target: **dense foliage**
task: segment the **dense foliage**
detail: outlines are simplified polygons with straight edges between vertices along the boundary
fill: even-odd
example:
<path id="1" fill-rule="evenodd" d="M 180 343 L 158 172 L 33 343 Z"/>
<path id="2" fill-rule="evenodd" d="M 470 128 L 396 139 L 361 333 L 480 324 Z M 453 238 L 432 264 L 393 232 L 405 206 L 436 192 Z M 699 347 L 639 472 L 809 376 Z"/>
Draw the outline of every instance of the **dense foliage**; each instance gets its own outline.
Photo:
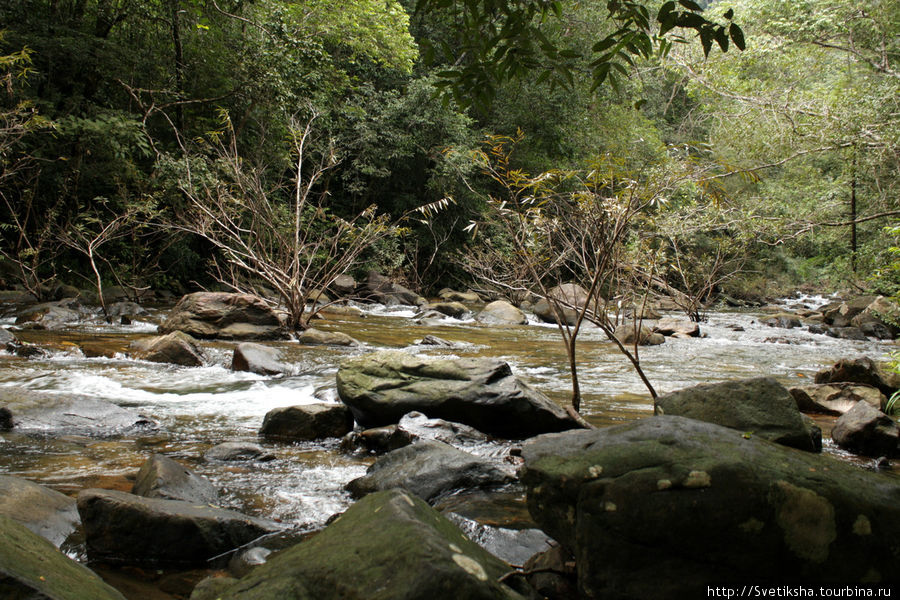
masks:
<path id="1" fill-rule="evenodd" d="M 17 0 L 0 5 L 0 201 L 0 279 L 46 297 L 57 282 L 86 287 L 117 284 L 134 291 L 152 285 L 182 291 L 198 284 L 252 285 L 255 266 L 237 275 L 229 250 L 193 226 L 206 207 L 220 203 L 220 215 L 253 216 L 256 205 L 290 216 L 300 187 L 311 201 L 300 211 L 310 235 L 339 231 L 346 238 L 336 248 L 355 247 L 348 224 L 365 214 L 385 226 L 342 267 L 358 274 L 371 267 L 385 271 L 426 292 L 446 285 L 491 288 L 491 277 L 479 276 L 487 258 L 509 269 L 515 266 L 517 233 L 539 238 L 537 230 L 513 233 L 502 227 L 495 209 L 507 189 L 478 162 L 484 139 L 516 138 L 507 173 L 554 190 L 540 199 L 542 215 L 568 225 L 545 242 L 552 253 L 561 239 L 577 239 L 577 212 L 577 180 L 596 178 L 596 165 L 606 165 L 605 185 L 591 191 L 595 200 L 622 198 L 629 190 L 656 190 L 617 237 L 615 279 L 676 296 L 695 319 L 702 302 L 721 293 L 761 295 L 811 281 L 896 293 L 900 286 L 896 260 L 900 142 L 898 1 L 784 0 L 574 3 L 419 0 L 340 2 L 333 0 Z M 533 290 L 590 274 L 570 260 L 559 260 L 536 281 L 518 282 Z M 336 265 L 312 245 L 293 254 L 331 274 Z M 299 220 L 272 217 L 273 239 L 289 239 Z M 310 131 L 298 162 L 296 123 L 316 123 Z M 248 176 L 255 193 L 239 191 Z"/>

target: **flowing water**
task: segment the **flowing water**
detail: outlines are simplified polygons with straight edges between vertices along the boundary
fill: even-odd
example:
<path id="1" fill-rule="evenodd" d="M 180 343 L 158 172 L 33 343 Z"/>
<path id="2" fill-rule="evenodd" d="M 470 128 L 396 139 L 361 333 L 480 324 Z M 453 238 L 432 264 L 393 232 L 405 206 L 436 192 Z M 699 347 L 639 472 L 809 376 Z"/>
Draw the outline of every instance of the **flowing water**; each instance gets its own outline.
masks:
<path id="1" fill-rule="evenodd" d="M 136 409 L 159 424 L 158 431 L 102 439 L 74 436 L 55 438 L 12 432 L 0 434 L 0 473 L 26 477 L 72 495 L 89 486 L 130 490 L 131 478 L 150 453 L 158 452 L 180 461 L 212 480 L 223 493 L 223 506 L 296 525 L 300 530 L 319 528 L 332 515 L 345 509 L 351 501 L 342 488 L 346 482 L 363 474 L 371 459 L 345 455 L 338 450 L 336 441 L 297 444 L 269 443 L 256 438 L 265 413 L 275 407 L 333 400 L 335 373 L 342 358 L 385 348 L 398 348 L 429 356 L 479 356 L 500 358 L 510 363 L 515 373 L 562 404 L 567 402 L 570 384 L 564 351 L 556 327 L 533 322 L 527 326 L 505 327 L 482 326 L 469 319 L 416 324 L 412 308 L 363 307 L 363 315 L 332 315 L 315 327 L 347 333 L 364 343 L 358 348 L 309 347 L 293 342 L 273 343 L 293 370 L 289 375 L 269 377 L 230 371 L 231 343 L 205 343 L 209 365 L 201 368 L 178 367 L 128 359 L 124 353 L 130 341 L 155 334 L 155 325 L 165 314 L 161 310 L 127 327 L 84 323 L 62 331 L 17 331 L 18 338 L 50 348 L 50 357 L 25 359 L 0 353 L 0 399 L 6 390 L 39 390 L 43 393 L 87 395 Z M 788 386 L 810 384 L 816 371 L 844 357 L 884 357 L 894 346 L 888 343 L 839 340 L 799 329 L 775 329 L 761 324 L 763 312 L 713 312 L 701 327 L 704 338 L 668 339 L 664 345 L 640 349 L 640 358 L 647 375 L 660 394 L 699 383 L 770 374 Z M 644 417 L 652 413 L 650 397 L 632 368 L 598 329 L 587 329 L 579 336 L 578 361 L 585 417 L 600 426 Z M 278 458 L 269 462 L 225 464 L 204 462 L 202 454 L 212 446 L 225 441 L 259 442 Z M 120 352 L 111 358 L 86 358 L 79 348 L 87 343 Z M 451 349 L 416 345 L 427 334 L 456 343 Z M 807 306 L 822 300 L 806 298 Z"/>

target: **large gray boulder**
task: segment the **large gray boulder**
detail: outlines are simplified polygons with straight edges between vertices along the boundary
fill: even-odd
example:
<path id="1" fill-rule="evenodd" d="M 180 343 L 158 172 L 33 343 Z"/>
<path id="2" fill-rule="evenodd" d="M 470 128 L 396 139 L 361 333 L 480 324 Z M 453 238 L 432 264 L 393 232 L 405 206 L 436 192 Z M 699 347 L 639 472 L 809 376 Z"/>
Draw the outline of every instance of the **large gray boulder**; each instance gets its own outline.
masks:
<path id="1" fill-rule="evenodd" d="M 658 320 L 653 328 L 654 332 L 659 333 L 665 336 L 696 337 L 700 337 L 700 331 L 699 324 L 688 320 L 673 318 L 663 318 Z"/>
<path id="2" fill-rule="evenodd" d="M 15 520 L 49 541 L 56 547 L 61 547 L 76 530 L 80 523 L 74 499 L 61 493 L 44 486 L 19 477 L 0 475 L 0 514 Z"/>
<path id="3" fill-rule="evenodd" d="M 251 342 L 244 342 L 237 345 L 233 353 L 231 367 L 232 371 L 252 372 L 261 375 L 279 375 L 290 371 L 290 367 L 280 362 L 278 349 Z"/>
<path id="4" fill-rule="evenodd" d="M 557 323 L 560 319 L 571 326 L 576 323 L 579 311 L 591 302 L 588 291 L 579 285 L 572 283 L 567 283 L 556 286 L 547 291 L 547 297 L 539 300 L 533 307 L 533 311 L 538 318 L 547 323 Z"/>
<path id="5" fill-rule="evenodd" d="M 636 322 L 626 322 L 616 327 L 614 331 L 614 336 L 625 346 L 633 345 L 637 341 L 638 344 L 644 346 L 659 345 L 665 343 L 665 335 L 654 331 L 653 327 L 645 323 L 641 323 L 639 331 Z"/>
<path id="6" fill-rule="evenodd" d="M 147 339 L 134 341 L 130 346 L 131 353 L 134 358 L 152 362 L 173 364 L 190 367 L 201 366 L 206 362 L 202 351 L 193 337 L 181 331 L 175 331 L 168 334 Z"/>
<path id="7" fill-rule="evenodd" d="M 61 329 L 82 320 L 84 315 L 80 304 L 75 299 L 67 299 L 58 301 L 38 304 L 24 309 L 17 313 L 16 324 L 23 327 L 53 330 Z"/>
<path id="8" fill-rule="evenodd" d="M 310 404 L 287 407 L 274 408 L 265 415 L 259 434 L 267 438 L 294 441 L 304 441 L 320 439 L 331 437 L 341 437 L 353 430 L 353 417 L 347 406 L 340 404 L 314 403 Z"/>
<path id="9" fill-rule="evenodd" d="M 154 454 L 142 465 L 136 477 L 132 493 L 143 497 L 176 500 L 200 504 L 213 504 L 218 502 L 219 495 L 218 491 L 209 480 L 195 473 L 181 464 L 163 455 Z"/>
<path id="10" fill-rule="evenodd" d="M 500 485 L 511 482 L 514 477 L 488 460 L 460 450 L 442 442 L 430 440 L 422 440 L 383 455 L 368 469 L 366 475 L 349 482 L 345 488 L 358 498 L 373 492 L 400 487 L 431 503 L 441 496 L 459 490 Z"/>
<path id="11" fill-rule="evenodd" d="M 699 385 L 669 393 L 658 398 L 657 404 L 662 414 L 682 416 L 709 422 L 735 429 L 749 436 L 755 436 L 785 445 L 809 451 L 819 451 L 821 447 L 821 432 L 811 431 L 801 414 L 793 397 L 787 389 L 771 377 L 754 378 Z"/>
<path id="12" fill-rule="evenodd" d="M 524 312 L 505 300 L 496 300 L 486 305 L 476 316 L 476 321 L 483 324 L 490 325 L 524 325 L 528 323 L 528 319 Z"/>
<path id="13" fill-rule="evenodd" d="M 199 339 L 251 340 L 256 339 L 280 339 L 288 337 L 288 333 L 284 328 L 277 314 L 262 298 L 249 294 L 221 292 L 196 292 L 183 297 L 172 310 L 167 318 L 157 329 L 162 334 L 181 331 Z"/>
<path id="14" fill-rule="evenodd" d="M 64 555 L 48 541 L 15 520 L 0 514 L 0 597 L 11 600 L 126 600 L 122 594 L 107 584 L 94 572 Z"/>
<path id="15" fill-rule="evenodd" d="M 845 584 L 853 582 L 898 582 L 900 551 L 896 541 L 900 535 L 900 488 L 894 478 L 868 471 L 824 455 L 799 452 L 712 423 L 663 415 L 616 427 L 539 436 L 523 445 L 525 464 L 521 477 L 526 487 L 529 510 L 541 528 L 573 552 L 577 564 L 580 598 L 642 598 L 673 599 L 703 597 L 708 585 L 768 581 L 786 584 L 805 582 Z"/>
<path id="16" fill-rule="evenodd" d="M 215 589 L 213 595 L 196 597 L 192 600 L 215 598 L 223 600 L 271 600 L 275 598 L 297 600 L 379 600 L 456 598 L 470 600 L 513 600 L 527 598 L 511 587 L 524 585 L 516 578 L 500 579 L 511 570 L 508 564 L 490 554 L 468 538 L 452 523 L 421 500 L 397 489 L 367 495 L 317 535 L 278 554 L 227 589 Z"/>
<path id="17" fill-rule="evenodd" d="M 262 536 L 283 529 L 278 524 L 232 511 L 183 501 L 148 498 L 114 490 L 87 489 L 78 494 L 77 505 L 84 528 L 87 552 L 90 559 L 115 563 L 184 566 L 205 566 L 208 560 L 248 543 Z"/>
<path id="18" fill-rule="evenodd" d="M 470 358 L 456 359 L 429 359 L 395 351 L 384 351 L 346 360 L 340 365 L 337 375 L 337 390 L 342 401 L 349 406 L 357 422 L 364 427 L 375 427 L 396 423 L 408 412 L 417 411 L 429 416 L 472 426 L 483 432 L 506 438 L 524 438 L 541 433 L 564 430 L 579 426 L 565 411 L 539 392 L 514 377 L 508 364 L 499 360 Z"/>
<path id="19" fill-rule="evenodd" d="M 859 402 L 837 420 L 832 431 L 832 438 L 837 445 L 854 453 L 875 457 L 885 456 L 890 457 L 898 455 L 898 441 L 900 441 L 900 431 L 892 418 L 882 413 L 879 409 L 864 402 Z"/>

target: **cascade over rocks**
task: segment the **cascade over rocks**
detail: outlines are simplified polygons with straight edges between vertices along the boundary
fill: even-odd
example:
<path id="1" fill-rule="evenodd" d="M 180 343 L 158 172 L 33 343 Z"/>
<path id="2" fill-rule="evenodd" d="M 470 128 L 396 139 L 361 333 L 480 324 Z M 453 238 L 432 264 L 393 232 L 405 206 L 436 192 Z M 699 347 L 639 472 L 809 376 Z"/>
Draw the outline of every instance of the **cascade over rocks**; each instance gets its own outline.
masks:
<path id="1" fill-rule="evenodd" d="M 772 377 L 760 377 L 709 384 L 702 384 L 673 392 L 658 398 L 657 404 L 662 414 L 682 416 L 714 423 L 781 444 L 813 452 L 821 451 L 821 431 L 811 430 L 803 418 L 791 394 Z"/>
<path id="2" fill-rule="evenodd" d="M 440 496 L 462 489 L 502 485 L 515 479 L 511 474 L 502 470 L 492 462 L 455 448 L 445 443 L 432 440 L 421 440 L 381 456 L 367 471 L 366 475 L 349 482 L 345 488 L 358 498 L 373 492 L 400 487 L 431 503 Z"/>
<path id="3" fill-rule="evenodd" d="M 335 437 L 342 437 L 353 429 L 353 417 L 347 406 L 340 404 L 315 403 L 288 407 L 274 408 L 265 415 L 259 434 L 267 438 L 294 441 L 303 441 Z"/>
<path id="4" fill-rule="evenodd" d="M 505 300 L 496 300 L 486 305 L 476 316 L 476 321 L 483 324 L 492 325 L 524 325 L 528 323 L 528 318 L 521 310 Z"/>
<path id="5" fill-rule="evenodd" d="M 62 546 L 80 524 L 75 500 L 61 493 L 41 485 L 19 477 L 0 475 L 0 514 L 15 520 L 58 547 Z"/>
<path id="6" fill-rule="evenodd" d="M 133 494 L 144 497 L 183 501 L 200 504 L 216 504 L 219 499 L 218 491 L 209 480 L 199 475 L 177 462 L 163 455 L 154 454 L 142 465 L 138 473 L 132 490 Z"/>
<path id="7" fill-rule="evenodd" d="M 158 329 L 161 334 L 181 331 L 199 339 L 253 340 L 282 339 L 288 337 L 288 333 L 284 328 L 277 314 L 262 298 L 249 294 L 222 292 L 196 292 L 182 297 Z"/>
<path id="8" fill-rule="evenodd" d="M 717 425 L 683 417 L 660 416 L 608 428 L 543 435 L 523 444 L 524 467 L 520 476 L 526 487 L 529 510 L 542 529 L 575 554 L 580 598 L 647 598 L 676 599 L 701 596 L 712 582 L 837 583 L 900 580 L 896 567 L 900 554 L 896 543 L 900 530 L 900 487 L 893 478 L 865 470 L 824 455 L 800 452 Z"/>
<path id="9" fill-rule="evenodd" d="M 100 560 L 113 563 L 185 566 L 204 566 L 207 560 L 250 542 L 266 534 L 279 531 L 284 528 L 276 523 L 252 517 L 228 510 L 183 501 L 148 498 L 113 490 L 87 489 L 78 494 L 77 504 L 84 528 L 88 555 L 91 560 Z"/>
<path id="10" fill-rule="evenodd" d="M 512 570 L 508 564 L 490 554 L 465 536 L 456 526 L 421 500 L 401 490 L 394 489 L 368 495 L 354 505 L 317 535 L 274 556 L 229 588 L 216 588 L 213 595 L 192 596 L 192 600 L 271 600 L 275 598 L 290 598 L 294 600 L 334 600 L 357 599 L 376 600 L 457 598 L 472 600 L 513 600 L 527 598 L 526 585 L 515 578 L 500 582 L 501 577 Z"/>
<path id="11" fill-rule="evenodd" d="M 472 426 L 488 434 L 509 438 L 523 438 L 545 432 L 559 431 L 579 426 L 561 407 L 514 376 L 508 364 L 500 360 L 471 358 L 455 359 L 428 359 L 396 351 L 384 351 L 349 359 L 341 363 L 337 375 L 337 390 L 342 401 L 349 406 L 357 423 L 364 427 L 375 427 L 396 423 L 408 412 L 419 411 L 432 418 L 439 418 Z"/>
<path id="12" fill-rule="evenodd" d="M 122 594 L 107 584 L 94 572 L 64 555 L 48 541 L 13 519 L 0 514 L 0 596 L 14 600 L 126 600 Z"/>

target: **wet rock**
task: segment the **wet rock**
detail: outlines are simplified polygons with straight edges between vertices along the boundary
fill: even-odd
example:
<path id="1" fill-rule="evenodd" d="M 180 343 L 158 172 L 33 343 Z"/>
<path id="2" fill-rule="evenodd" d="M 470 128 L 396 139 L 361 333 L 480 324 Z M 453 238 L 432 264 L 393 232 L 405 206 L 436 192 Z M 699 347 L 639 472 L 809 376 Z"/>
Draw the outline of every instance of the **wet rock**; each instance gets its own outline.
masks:
<path id="1" fill-rule="evenodd" d="M 255 547 L 235 554 L 229 562 L 228 567 L 229 572 L 235 577 L 240 578 L 249 573 L 253 568 L 266 563 L 268 557 L 273 551 L 263 547 Z"/>
<path id="2" fill-rule="evenodd" d="M 457 291 L 447 288 L 445 288 L 439 291 L 438 295 L 444 302 L 459 302 L 473 304 L 484 302 L 483 301 L 479 294 L 471 290 L 464 292 Z"/>
<path id="3" fill-rule="evenodd" d="M 408 432 L 400 430 L 398 424 L 349 432 L 341 441 L 341 451 L 351 453 L 383 454 L 411 444 L 413 440 Z"/>
<path id="4" fill-rule="evenodd" d="M 233 354 L 231 366 L 232 371 L 244 371 L 264 375 L 279 375 L 290 371 L 290 367 L 278 361 L 279 351 L 273 348 L 252 342 L 242 342 L 236 347 Z"/>
<path id="5" fill-rule="evenodd" d="M 459 302 L 437 302 L 439 303 L 426 304 L 423 308 L 430 311 L 435 311 L 443 315 L 453 318 L 460 319 L 467 315 L 469 312 L 468 308 Z"/>
<path id="6" fill-rule="evenodd" d="M 513 476 L 499 468 L 490 461 L 455 448 L 442 442 L 427 440 L 422 440 L 381 456 L 367 471 L 366 475 L 349 482 L 345 488 L 358 498 L 370 493 L 398 487 L 404 489 L 431 503 L 441 496 L 458 490 L 506 484 L 513 480 Z"/>
<path id="7" fill-rule="evenodd" d="M 330 290 L 340 297 L 349 297 L 353 295 L 357 287 L 357 282 L 352 276 L 345 274 L 337 276 L 328 288 Z"/>
<path id="8" fill-rule="evenodd" d="M 157 424 L 148 418 L 131 409 L 120 407 L 110 402 L 87 396 L 57 394 L 16 388 L 4 388 L 4 399 L 6 406 L 15 416 L 17 432 L 45 435 L 51 434 L 56 436 L 75 435 L 94 437 L 103 437 L 157 429 Z"/>
<path id="9" fill-rule="evenodd" d="M 625 323 L 615 328 L 614 335 L 623 345 L 633 345 L 638 336 L 637 333 L 637 328 L 635 323 Z M 640 328 L 640 338 L 639 345 L 659 345 L 665 343 L 665 338 L 662 334 L 654 332 L 653 328 L 643 323 Z"/>
<path id="10" fill-rule="evenodd" d="M 789 391 L 794 398 L 800 411 L 807 413 L 817 413 L 838 416 L 847 412 L 858 402 L 864 401 L 878 408 L 883 408 L 887 398 L 877 389 L 867 385 L 859 385 L 851 383 L 836 383 L 834 384 L 820 384 L 790 388 Z"/>
<path id="11" fill-rule="evenodd" d="M 900 431 L 894 420 L 866 402 L 859 402 L 837 420 L 832 431 L 832 438 L 837 445 L 844 449 L 861 455 L 875 457 L 886 456 L 890 457 L 898 455 L 898 440 L 900 440 Z"/>
<path id="12" fill-rule="evenodd" d="M 821 448 L 821 432 L 816 440 L 803 419 L 794 399 L 787 389 L 770 376 L 709 384 L 703 384 L 676 391 L 658 398 L 657 403 L 663 414 L 687 417 L 713 423 L 734 429 L 754 437 L 759 437 L 781 444 L 813 452 Z"/>
<path id="13" fill-rule="evenodd" d="M 276 459 L 275 455 L 268 452 L 261 446 L 257 444 L 242 442 L 226 442 L 215 445 L 204 454 L 204 458 L 209 461 L 233 462 L 244 461 L 253 461 L 266 462 Z"/>
<path id="14" fill-rule="evenodd" d="M 675 336 L 700 337 L 700 329 L 698 323 L 686 320 L 673 318 L 663 318 L 658 321 L 653 329 L 654 332 L 659 333 L 665 336 Z"/>
<path id="15" fill-rule="evenodd" d="M 709 582 L 778 581 L 779 585 L 815 581 L 820 584 L 896 580 L 896 540 L 900 532 L 900 489 L 889 476 L 864 470 L 824 455 L 799 452 L 707 422 L 664 415 L 614 427 L 541 436 L 523 444 L 526 466 L 522 473 L 532 515 L 545 531 L 573 553 L 578 567 L 579 598 L 692 598 L 706 592 Z"/>
<path id="16" fill-rule="evenodd" d="M 845 327 L 850 325 L 853 318 L 862 312 L 878 298 L 877 296 L 861 296 L 848 301 L 837 302 L 829 304 L 821 308 L 826 323 L 838 327 Z"/>
<path id="17" fill-rule="evenodd" d="M 158 498 L 202 504 L 214 504 L 218 502 L 219 496 L 218 491 L 208 479 L 198 475 L 183 465 L 163 455 L 154 454 L 143 464 L 138 473 L 132 491 L 134 495 L 150 498 Z"/>
<path id="18" fill-rule="evenodd" d="M 524 325 L 528 323 L 528 319 L 524 312 L 514 306 L 507 301 L 503 300 L 496 300 L 486 305 L 476 316 L 477 322 L 489 325 Z"/>
<path id="19" fill-rule="evenodd" d="M 17 325 L 43 329 L 55 330 L 63 328 L 81 320 L 83 316 L 82 307 L 73 299 L 65 299 L 60 301 L 44 303 L 32 306 L 19 312 L 15 321 Z"/>
<path id="20" fill-rule="evenodd" d="M 21 342 L 17 340 L 6 344 L 6 351 L 22 358 L 44 358 L 50 356 L 49 351 L 35 344 Z"/>
<path id="21" fill-rule="evenodd" d="M 87 358 L 115 358 L 117 354 L 127 354 L 128 350 L 128 346 L 124 341 L 114 340 L 104 340 L 85 340 L 79 341 L 78 345 L 83 355 Z"/>
<path id="22" fill-rule="evenodd" d="M 9 409 L 4 406 L 0 406 L 0 431 L 8 431 L 14 428 L 14 422 L 12 413 Z"/>
<path id="23" fill-rule="evenodd" d="M 266 414 L 259 434 L 267 438 L 283 440 L 298 441 L 321 439 L 331 437 L 342 437 L 353 429 L 353 418 L 349 408 L 341 404 L 330 404 L 317 403 L 304 405 L 277 408 L 270 411 Z"/>
<path id="24" fill-rule="evenodd" d="M 0 475 L 0 515 L 13 519 L 47 540 L 59 549 L 75 532 L 80 523 L 74 499 L 49 488 L 19 477 Z"/>
<path id="25" fill-rule="evenodd" d="M 122 316 L 133 317 L 144 315 L 147 313 L 146 309 L 134 302 L 128 301 L 123 302 L 116 302 L 107 307 L 107 313 L 112 317 L 124 317 Z"/>
<path id="26" fill-rule="evenodd" d="M 0 592 L 4 598 L 15 600 L 39 600 L 43 599 L 62 600 L 125 600 L 124 596 L 106 583 L 91 570 L 67 557 L 45 539 L 9 517 L 0 514 Z"/>
<path id="27" fill-rule="evenodd" d="M 543 321 L 549 323 L 558 323 L 558 312 L 567 324 L 574 325 L 577 319 L 579 310 L 591 302 L 587 291 L 578 284 L 569 283 L 556 286 L 548 290 L 547 297 L 539 300 L 533 307 L 534 314 Z"/>
<path id="28" fill-rule="evenodd" d="M 431 419 L 419 412 L 412 412 L 403 416 L 397 426 L 399 431 L 404 433 L 412 440 L 437 440 L 458 447 L 468 446 L 488 443 L 488 437 L 478 430 L 463 424 L 450 422 L 442 419 Z"/>
<path id="29" fill-rule="evenodd" d="M 558 544 L 554 544 L 550 549 L 530 557 L 524 564 L 524 571 L 530 573 L 527 577 L 529 583 L 545 600 L 570 600 L 578 597 L 576 567 L 574 559 L 570 552 Z"/>
<path id="30" fill-rule="evenodd" d="M 19 341 L 18 340 L 15 335 L 5 328 L 0 328 L 0 346 L 5 346 L 11 343 L 15 343 Z"/>
<path id="31" fill-rule="evenodd" d="M 333 300 L 326 291 L 320 289 L 310 290 L 306 300 L 308 304 L 320 304 L 324 305 L 333 302 Z"/>
<path id="32" fill-rule="evenodd" d="M 428 359 L 401 352 L 384 351 L 349 359 L 341 363 L 337 375 L 337 390 L 342 401 L 349 406 L 357 422 L 364 427 L 374 427 L 396 423 L 408 412 L 417 411 L 431 417 L 469 425 L 489 434 L 509 438 L 523 438 L 543 432 L 556 431 L 577 427 L 577 423 L 559 406 L 542 394 L 514 377 L 508 364 L 499 360 L 470 358 L 456 359 Z"/>
<path id="33" fill-rule="evenodd" d="M 360 296 L 364 298 L 390 306 L 395 305 L 405 305 L 420 306 L 426 303 L 424 298 L 408 289 L 392 281 L 385 276 L 374 271 L 369 271 L 366 278 L 360 289 Z"/>
<path id="34" fill-rule="evenodd" d="M 888 397 L 900 387 L 900 376 L 883 368 L 868 357 L 853 359 L 841 359 L 831 367 L 818 372 L 815 377 L 815 383 L 852 382 L 871 386 L 877 388 Z"/>
<path id="35" fill-rule="evenodd" d="M 439 347 L 450 348 L 455 346 L 454 343 L 436 336 L 432 335 L 426 335 L 423 339 L 416 343 L 418 345 L 435 346 Z"/>
<path id="36" fill-rule="evenodd" d="M 264 600 L 287 597 L 297 600 L 334 600 L 354 598 L 378 600 L 433 598 L 463 598 L 475 600 L 513 600 L 523 598 L 511 585 L 525 585 L 516 579 L 498 580 L 511 570 L 509 566 L 468 539 L 451 523 L 421 500 L 400 490 L 390 490 L 369 495 L 354 505 L 317 535 L 276 555 L 218 596 L 223 600 Z"/>
<path id="37" fill-rule="evenodd" d="M 895 302 L 883 296 L 879 296 L 861 312 L 852 318 L 850 324 L 859 328 L 867 335 L 881 339 L 892 339 L 900 333 L 900 328 L 895 324 L 900 322 L 900 306 Z"/>
<path id="38" fill-rule="evenodd" d="M 866 341 L 867 337 L 863 331 L 857 327 L 848 326 L 840 327 L 834 326 L 836 327 L 831 327 L 826 331 L 826 335 L 840 339 L 860 341 Z"/>
<path id="39" fill-rule="evenodd" d="M 183 566 L 204 566 L 208 560 L 246 544 L 262 536 L 283 529 L 278 524 L 227 510 L 175 500 L 148 498 L 111 490 L 87 489 L 78 494 L 77 506 L 84 528 L 89 559 L 114 563 Z"/>
<path id="40" fill-rule="evenodd" d="M 297 341 L 302 344 L 311 345 L 351 346 L 360 346 L 359 342 L 350 336 L 341 332 L 327 332 L 313 328 L 309 328 L 302 332 L 297 337 Z"/>
<path id="41" fill-rule="evenodd" d="M 167 318 L 159 327 L 159 332 L 164 334 L 176 331 L 182 331 L 198 339 L 252 340 L 257 339 L 280 339 L 288 337 L 288 333 L 283 327 L 277 313 L 261 298 L 248 294 L 220 292 L 196 292 L 183 297 L 172 310 Z"/>
<path id="42" fill-rule="evenodd" d="M 221 600 L 223 593 L 233 586 L 238 582 L 237 578 L 226 576 L 211 576 L 202 580 L 196 585 L 191 594 L 189 600 Z M 298 594 L 294 597 L 300 600 L 304 600 L 305 597 Z"/>
<path id="43" fill-rule="evenodd" d="M 205 356 L 194 338 L 181 331 L 175 331 L 166 335 L 135 341 L 130 346 L 133 357 L 137 359 L 160 363 L 174 364 L 189 367 L 203 366 L 205 362 Z"/>
<path id="44" fill-rule="evenodd" d="M 781 313 L 773 315 L 762 320 L 762 323 L 770 327 L 786 328 L 790 329 L 791 328 L 802 327 L 803 323 L 796 315 L 788 313 Z"/>

